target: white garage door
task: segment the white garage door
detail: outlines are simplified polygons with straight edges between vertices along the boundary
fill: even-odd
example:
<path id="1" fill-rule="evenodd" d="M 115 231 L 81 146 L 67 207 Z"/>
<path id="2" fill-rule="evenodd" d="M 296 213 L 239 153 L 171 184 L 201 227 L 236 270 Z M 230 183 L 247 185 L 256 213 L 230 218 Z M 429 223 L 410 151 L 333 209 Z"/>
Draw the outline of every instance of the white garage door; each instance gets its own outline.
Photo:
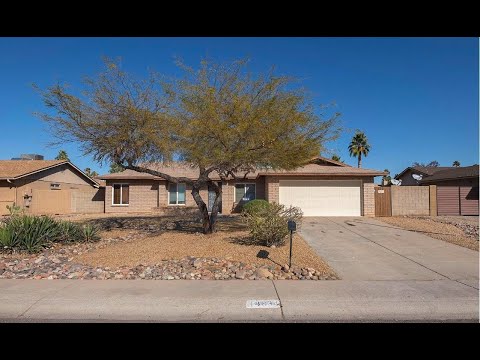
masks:
<path id="1" fill-rule="evenodd" d="M 279 185 L 279 203 L 287 206 L 291 205 L 301 208 L 305 216 L 361 216 L 361 194 L 360 189 L 361 185 L 361 181 L 357 180 L 280 180 Z"/>

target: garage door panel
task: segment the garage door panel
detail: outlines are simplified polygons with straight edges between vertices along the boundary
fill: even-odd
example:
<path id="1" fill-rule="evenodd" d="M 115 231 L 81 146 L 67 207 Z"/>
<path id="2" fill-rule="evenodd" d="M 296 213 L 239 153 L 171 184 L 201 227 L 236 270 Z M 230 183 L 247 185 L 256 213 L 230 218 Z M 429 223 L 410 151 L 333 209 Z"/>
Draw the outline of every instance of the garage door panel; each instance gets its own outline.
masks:
<path id="1" fill-rule="evenodd" d="M 281 180 L 279 184 L 279 199 L 280 203 L 288 206 L 292 205 L 301 208 L 305 216 L 361 216 L 361 211 L 360 200 L 361 196 L 360 189 L 361 181 L 339 180 Z"/>

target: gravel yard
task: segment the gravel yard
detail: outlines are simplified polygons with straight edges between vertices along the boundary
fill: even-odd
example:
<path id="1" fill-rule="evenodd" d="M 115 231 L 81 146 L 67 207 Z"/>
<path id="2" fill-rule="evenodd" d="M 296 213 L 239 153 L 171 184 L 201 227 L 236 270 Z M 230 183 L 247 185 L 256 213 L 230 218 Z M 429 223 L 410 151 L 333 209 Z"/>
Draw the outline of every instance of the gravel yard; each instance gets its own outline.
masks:
<path id="1" fill-rule="evenodd" d="M 0 254 L 0 278 L 71 279 L 163 279 L 167 280 L 180 279 L 294 279 L 311 280 L 334 279 L 338 278 L 334 271 L 321 259 L 315 253 L 300 236 L 295 235 L 293 250 L 292 269 L 282 266 L 288 263 L 289 246 L 273 248 L 249 244 L 248 233 L 238 216 L 219 218 L 218 233 L 209 236 L 199 233 L 200 223 L 187 217 L 149 216 L 138 215 L 134 216 L 83 217 L 67 219 L 93 223 L 103 229 L 100 242 L 69 245 L 56 244 L 40 254 Z M 267 258 L 258 257 L 265 251 L 269 253 Z"/>
<path id="2" fill-rule="evenodd" d="M 479 250 L 479 228 L 478 217 L 459 217 L 449 216 L 427 217 L 403 216 L 397 216 L 395 217 L 378 217 L 376 219 L 392 225 L 400 227 L 407 230 L 421 232 L 428 236 L 448 242 L 477 251 Z"/>

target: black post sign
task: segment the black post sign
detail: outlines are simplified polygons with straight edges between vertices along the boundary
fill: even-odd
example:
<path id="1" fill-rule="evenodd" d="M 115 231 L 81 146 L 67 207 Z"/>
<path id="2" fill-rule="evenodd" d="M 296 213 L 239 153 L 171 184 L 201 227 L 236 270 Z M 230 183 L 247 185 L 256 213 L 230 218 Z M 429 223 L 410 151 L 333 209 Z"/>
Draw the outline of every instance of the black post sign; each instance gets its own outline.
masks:
<path id="1" fill-rule="evenodd" d="M 290 249 L 289 264 L 289 268 L 291 268 L 292 250 L 293 232 L 296 231 L 296 222 L 292 220 L 289 220 L 288 223 L 288 229 L 290 232 Z"/>

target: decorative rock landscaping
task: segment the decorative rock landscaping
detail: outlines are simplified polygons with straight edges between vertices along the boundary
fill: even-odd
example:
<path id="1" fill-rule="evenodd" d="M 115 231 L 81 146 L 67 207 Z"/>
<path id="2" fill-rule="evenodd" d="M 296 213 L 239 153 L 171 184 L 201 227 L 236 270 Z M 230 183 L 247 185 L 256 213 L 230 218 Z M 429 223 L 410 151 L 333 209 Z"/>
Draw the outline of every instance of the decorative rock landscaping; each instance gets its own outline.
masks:
<path id="1" fill-rule="evenodd" d="M 335 279 L 335 277 L 325 276 L 310 268 L 297 268 L 293 266 L 287 271 L 288 267 L 268 266 L 251 265 L 222 259 L 210 258 L 197 258 L 189 257 L 178 260 L 166 260 L 154 265 L 140 265 L 133 267 L 120 267 L 116 269 L 105 267 L 93 267 L 75 263 L 68 254 L 54 254 L 44 255 L 22 259 L 0 260 L 0 278 L 33 279 L 123 279 L 170 280 L 178 280 L 182 279 L 193 280 L 233 280 L 237 279 L 246 280 L 270 279 L 315 280 Z"/>
<path id="2" fill-rule="evenodd" d="M 311 268 L 301 268 L 293 266 L 290 270 L 287 264 L 282 267 L 275 265 L 270 266 L 254 264 L 247 264 L 226 259 L 185 257 L 179 260 L 166 260 L 156 264 L 142 264 L 132 267 L 124 266 L 116 268 L 102 267 L 94 267 L 74 262 L 74 257 L 83 253 L 97 248 L 101 248 L 113 243 L 131 240 L 132 237 L 146 236 L 146 234 L 132 233 L 124 236 L 106 239 L 96 243 L 83 243 L 68 245 L 57 244 L 39 254 L 27 254 L 23 257 L 18 254 L 8 254 L 0 255 L 0 278 L 17 279 L 90 279 L 98 280 L 113 279 L 178 280 L 182 279 L 193 280 L 247 280 L 270 279 L 315 280 L 337 279 L 331 275 L 326 275 Z"/>

